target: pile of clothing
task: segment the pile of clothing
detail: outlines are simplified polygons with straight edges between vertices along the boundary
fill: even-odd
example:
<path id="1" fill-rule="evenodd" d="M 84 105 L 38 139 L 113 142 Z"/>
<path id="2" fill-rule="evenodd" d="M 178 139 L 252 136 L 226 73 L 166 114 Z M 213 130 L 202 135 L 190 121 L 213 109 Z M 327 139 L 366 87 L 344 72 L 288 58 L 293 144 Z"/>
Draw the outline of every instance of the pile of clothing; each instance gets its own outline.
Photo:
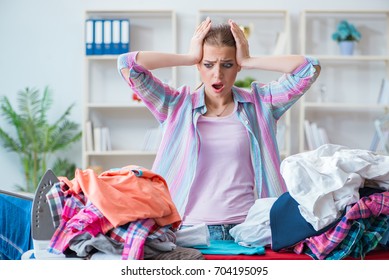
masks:
<path id="1" fill-rule="evenodd" d="M 165 180 L 160 176 L 145 168 L 133 165 L 120 168 L 106 171 L 98 175 L 90 169 L 82 170 L 76 170 L 75 177 L 71 180 L 65 177 L 59 177 L 59 183 L 55 184 L 47 194 L 53 221 L 56 230 L 50 241 L 49 252 L 56 254 L 64 254 L 69 257 L 78 257 L 90 259 L 97 253 L 111 256 L 119 256 L 122 260 L 156 258 L 163 252 L 169 252 L 177 249 L 175 231 L 181 222 L 180 216 L 172 200 Z"/>
<path id="2" fill-rule="evenodd" d="M 315 150 L 294 155 L 287 158 L 281 163 L 281 172 L 285 180 L 288 191 L 278 198 L 271 198 L 259 199 L 249 212 L 245 222 L 233 228 L 230 232 L 237 242 L 243 242 L 255 245 L 271 246 L 274 251 L 291 250 L 299 254 L 304 253 L 315 259 L 343 259 L 349 256 L 363 260 L 366 254 L 381 244 L 384 249 L 389 247 L 389 156 L 379 155 L 367 150 L 352 149 L 342 146 L 330 144 L 326 144 Z"/>

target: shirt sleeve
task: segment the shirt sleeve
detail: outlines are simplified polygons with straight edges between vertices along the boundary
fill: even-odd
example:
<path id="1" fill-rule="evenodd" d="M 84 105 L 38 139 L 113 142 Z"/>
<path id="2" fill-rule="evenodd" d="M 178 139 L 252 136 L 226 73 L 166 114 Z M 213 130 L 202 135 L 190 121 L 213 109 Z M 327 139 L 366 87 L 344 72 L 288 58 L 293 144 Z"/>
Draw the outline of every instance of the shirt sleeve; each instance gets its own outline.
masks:
<path id="1" fill-rule="evenodd" d="M 119 56 L 117 61 L 117 65 L 119 73 L 126 81 L 134 93 L 136 93 L 160 123 L 162 123 L 166 120 L 169 108 L 169 107 L 173 105 L 179 95 L 175 89 L 164 83 L 157 78 L 148 70 L 136 63 L 136 57 L 139 52 L 129 52 L 131 53 L 126 53 Z M 121 70 L 125 68 L 129 69 L 129 77 L 124 77 Z"/>
<path id="2" fill-rule="evenodd" d="M 314 66 L 320 65 L 318 59 L 311 57 L 305 57 L 304 62 L 291 73 L 284 74 L 277 80 L 266 84 L 254 83 L 254 89 L 257 91 L 263 102 L 267 103 L 271 109 L 275 118 L 278 119 L 307 91 L 311 86 L 318 76 L 318 72 Z"/>

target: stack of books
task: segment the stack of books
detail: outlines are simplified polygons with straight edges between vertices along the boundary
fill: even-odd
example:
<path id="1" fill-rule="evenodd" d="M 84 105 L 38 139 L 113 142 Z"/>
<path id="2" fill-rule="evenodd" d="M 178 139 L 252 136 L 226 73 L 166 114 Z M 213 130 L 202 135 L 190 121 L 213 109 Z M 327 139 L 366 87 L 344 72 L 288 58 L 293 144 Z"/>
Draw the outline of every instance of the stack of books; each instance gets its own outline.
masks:
<path id="1" fill-rule="evenodd" d="M 121 54 L 129 51 L 130 43 L 130 23 L 129 19 L 87 19 L 85 22 L 85 37 L 86 55 L 110 55 Z"/>
<path id="2" fill-rule="evenodd" d="M 311 150 L 317 149 L 319 147 L 325 144 L 329 144 L 330 143 L 326 130 L 323 128 L 318 126 L 317 123 L 313 122 L 310 123 L 309 121 L 305 120 L 304 125 L 305 134 L 307 142 L 308 149 Z"/>
<path id="3" fill-rule="evenodd" d="M 92 123 L 91 121 L 87 121 L 85 130 L 86 148 L 87 151 L 94 151 L 99 152 L 106 151 L 110 151 L 112 150 L 112 146 L 111 141 L 110 132 L 108 127 L 93 127 Z"/>

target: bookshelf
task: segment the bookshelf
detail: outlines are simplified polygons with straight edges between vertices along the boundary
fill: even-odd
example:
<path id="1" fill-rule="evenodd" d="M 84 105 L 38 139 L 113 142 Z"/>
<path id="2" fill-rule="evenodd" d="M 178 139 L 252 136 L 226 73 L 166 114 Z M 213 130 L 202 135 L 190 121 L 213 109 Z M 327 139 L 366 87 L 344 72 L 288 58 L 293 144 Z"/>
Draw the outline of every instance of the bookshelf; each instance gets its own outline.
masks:
<path id="1" fill-rule="evenodd" d="M 378 97 L 382 80 L 389 76 L 389 11 L 381 10 L 305 10 L 301 12 L 299 45 L 301 54 L 317 57 L 320 61 L 322 69 L 320 76 L 300 102 L 299 139 L 299 148 L 301 152 L 309 149 L 305 132 L 305 121 L 313 122 L 326 130 L 330 142 L 336 144 L 358 149 L 369 149 L 375 130 L 373 121 L 389 111 L 389 104 L 378 104 Z M 337 23 L 344 19 L 348 20 L 362 33 L 362 37 L 355 47 L 354 55 L 341 55 L 338 45 L 331 36 L 336 30 Z"/>
<path id="2" fill-rule="evenodd" d="M 208 15 L 215 24 L 222 23 L 227 23 L 228 19 L 232 19 L 241 26 L 242 30 L 246 33 L 250 48 L 250 54 L 254 56 L 290 54 L 291 50 L 290 21 L 290 15 L 288 10 L 208 10 L 204 9 L 198 11 L 198 23 L 201 23 Z M 289 110 L 278 122 L 278 139 L 280 154 L 282 158 L 291 154 L 291 115 Z M 275 72 L 247 69 L 243 69 L 238 73 L 237 80 L 244 80 L 248 77 L 252 77 L 257 80 L 265 83 L 279 78 L 280 74 Z"/>
<path id="3" fill-rule="evenodd" d="M 145 106 L 141 103 L 133 99 L 132 91 L 125 83 L 120 76 L 117 69 L 117 54 L 85 55 L 84 60 L 85 79 L 84 90 L 84 107 L 83 122 L 85 126 L 83 136 L 83 168 L 92 167 L 97 167 L 102 170 L 133 164 L 140 165 L 150 169 L 156 154 L 155 150 L 144 150 L 144 141 L 148 131 L 158 127 L 158 123 Z M 176 52 L 176 24 L 176 13 L 171 10 L 103 10 L 101 11 L 86 11 L 84 20 L 109 19 L 125 19 L 129 21 L 129 50 L 154 50 L 170 52 Z M 89 121 L 94 128 L 108 128 L 111 149 L 101 149 L 94 147 L 90 148 L 90 136 L 91 130 L 86 128 Z M 176 82 L 176 68 L 153 70 L 156 76 L 174 86 Z M 122 50 L 120 53 L 126 52 Z"/>

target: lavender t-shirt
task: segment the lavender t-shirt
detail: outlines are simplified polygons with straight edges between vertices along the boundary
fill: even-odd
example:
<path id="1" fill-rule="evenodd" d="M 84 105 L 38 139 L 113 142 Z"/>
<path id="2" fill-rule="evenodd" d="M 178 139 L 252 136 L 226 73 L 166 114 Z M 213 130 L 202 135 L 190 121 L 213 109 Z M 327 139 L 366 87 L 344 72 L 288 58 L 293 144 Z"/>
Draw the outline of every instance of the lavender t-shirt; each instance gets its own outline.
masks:
<path id="1" fill-rule="evenodd" d="M 205 223 L 209 225 L 224 224 L 234 224 L 243 222 L 250 208 L 255 203 L 254 186 L 254 174 L 251 160 L 248 133 L 245 127 L 239 120 L 235 109 L 231 115 L 224 117 L 212 117 L 200 116 L 197 124 L 200 138 L 200 144 L 199 155 L 195 179 L 189 195 L 188 202 L 183 219 L 183 225 L 193 225 L 201 223 Z"/>

